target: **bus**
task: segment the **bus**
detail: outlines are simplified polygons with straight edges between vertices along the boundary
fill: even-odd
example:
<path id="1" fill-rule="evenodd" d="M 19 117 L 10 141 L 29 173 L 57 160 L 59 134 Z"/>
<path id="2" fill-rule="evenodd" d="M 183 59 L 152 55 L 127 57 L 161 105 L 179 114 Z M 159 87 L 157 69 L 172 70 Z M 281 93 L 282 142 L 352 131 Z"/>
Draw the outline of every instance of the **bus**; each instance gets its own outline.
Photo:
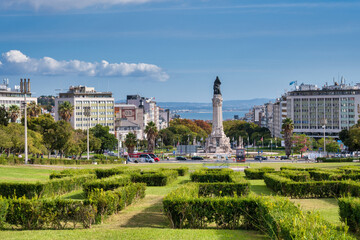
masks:
<path id="1" fill-rule="evenodd" d="M 237 150 L 236 148 L 236 162 L 245 162 L 246 160 L 246 149 L 242 148 L 238 148 Z"/>

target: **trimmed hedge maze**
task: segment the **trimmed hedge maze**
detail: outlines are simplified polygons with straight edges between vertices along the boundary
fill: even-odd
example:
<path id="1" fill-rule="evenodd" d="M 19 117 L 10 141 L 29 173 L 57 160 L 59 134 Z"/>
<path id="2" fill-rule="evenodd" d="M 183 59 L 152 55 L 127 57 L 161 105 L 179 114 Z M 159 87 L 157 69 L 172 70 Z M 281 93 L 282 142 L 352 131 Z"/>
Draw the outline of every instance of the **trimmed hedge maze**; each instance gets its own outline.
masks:
<path id="1" fill-rule="evenodd" d="M 50 180 L 45 182 L 27 183 L 0 183 L 0 228 L 5 226 L 10 227 L 19 227 L 23 229 L 45 229 L 49 228 L 58 229 L 63 229 L 71 226 L 75 228 L 80 225 L 85 228 L 90 228 L 93 223 L 102 223 L 104 218 L 123 209 L 138 199 L 144 198 L 146 186 L 163 186 L 171 182 L 177 178 L 178 174 L 186 174 L 187 169 L 173 170 L 143 171 L 126 168 L 122 168 L 87 170 L 65 170 L 58 173 L 54 173 L 50 175 Z M 85 199 L 81 200 L 76 200 L 62 199 L 60 195 L 83 188 Z M 209 187 L 208 192 L 212 192 Z"/>
<path id="2" fill-rule="evenodd" d="M 233 183 L 224 182 L 222 183 L 190 183 L 183 185 L 166 196 L 163 201 L 164 211 L 170 221 L 173 228 L 204 228 L 209 227 L 215 224 L 217 228 L 228 229 L 236 229 L 243 228 L 257 230 L 267 234 L 272 239 L 354 239 L 344 231 L 323 220 L 317 215 L 309 213 L 304 213 L 286 198 L 276 197 L 262 197 L 251 195 L 247 195 L 248 191 L 244 189 L 239 191 Z M 223 191 L 225 187 L 228 191 Z"/>

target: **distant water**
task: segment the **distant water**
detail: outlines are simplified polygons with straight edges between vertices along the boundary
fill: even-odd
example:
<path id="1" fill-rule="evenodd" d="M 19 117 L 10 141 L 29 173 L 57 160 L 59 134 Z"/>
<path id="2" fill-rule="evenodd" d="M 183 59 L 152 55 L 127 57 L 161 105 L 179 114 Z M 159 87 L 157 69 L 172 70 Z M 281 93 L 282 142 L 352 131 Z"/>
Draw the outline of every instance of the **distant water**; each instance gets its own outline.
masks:
<path id="1" fill-rule="evenodd" d="M 212 112 L 182 112 L 180 113 L 176 113 L 178 114 L 182 117 L 181 118 L 189 119 L 208 120 L 212 120 Z M 245 113 L 249 112 L 247 111 L 223 111 L 223 120 L 232 119 L 234 119 L 234 115 L 238 115 L 240 118 L 245 116 Z"/>

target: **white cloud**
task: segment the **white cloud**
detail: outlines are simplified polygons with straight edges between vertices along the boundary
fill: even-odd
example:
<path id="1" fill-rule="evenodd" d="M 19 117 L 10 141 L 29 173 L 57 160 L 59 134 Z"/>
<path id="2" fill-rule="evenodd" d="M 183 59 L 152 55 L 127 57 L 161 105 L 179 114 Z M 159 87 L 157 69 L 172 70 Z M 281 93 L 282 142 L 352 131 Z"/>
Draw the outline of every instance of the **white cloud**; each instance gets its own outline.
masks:
<path id="1" fill-rule="evenodd" d="M 135 4 L 141 4 L 153 1 L 155 0 L 18 0 L 16 1 L 8 1 L 0 2 L 0 6 L 1 5 L 6 8 L 22 8 L 25 6 L 29 6 L 35 9 L 43 9 L 41 8 L 48 9 L 62 10 L 75 9 L 81 9 L 89 7 L 96 6 L 107 7 L 116 5 Z"/>
<path id="2" fill-rule="evenodd" d="M 38 59 L 28 57 L 18 50 L 12 50 L 2 54 L 0 64 L 0 73 L 7 74 L 23 74 L 46 75 L 77 75 L 82 76 L 105 77 L 123 77 L 128 76 L 132 77 L 149 78 L 161 81 L 165 81 L 169 79 L 169 75 L 156 65 L 144 63 L 110 63 L 104 60 L 100 62 L 88 62 L 77 60 L 59 61 L 50 57 L 45 57 Z"/>

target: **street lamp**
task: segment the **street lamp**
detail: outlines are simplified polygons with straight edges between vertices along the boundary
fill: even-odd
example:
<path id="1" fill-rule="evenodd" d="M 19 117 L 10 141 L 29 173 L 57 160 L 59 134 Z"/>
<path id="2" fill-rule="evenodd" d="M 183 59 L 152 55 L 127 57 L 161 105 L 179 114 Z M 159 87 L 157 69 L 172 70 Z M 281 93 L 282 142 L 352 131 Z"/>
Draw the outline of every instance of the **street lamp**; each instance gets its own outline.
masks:
<path id="1" fill-rule="evenodd" d="M 323 126 L 322 126 L 324 130 L 324 154 L 326 154 L 326 128 L 327 120 L 325 117 L 321 122 Z"/>
<path id="2" fill-rule="evenodd" d="M 89 160 L 89 133 L 90 117 L 90 106 L 86 107 L 84 107 L 84 116 L 86 116 L 88 121 L 87 128 L 87 160 Z"/>

